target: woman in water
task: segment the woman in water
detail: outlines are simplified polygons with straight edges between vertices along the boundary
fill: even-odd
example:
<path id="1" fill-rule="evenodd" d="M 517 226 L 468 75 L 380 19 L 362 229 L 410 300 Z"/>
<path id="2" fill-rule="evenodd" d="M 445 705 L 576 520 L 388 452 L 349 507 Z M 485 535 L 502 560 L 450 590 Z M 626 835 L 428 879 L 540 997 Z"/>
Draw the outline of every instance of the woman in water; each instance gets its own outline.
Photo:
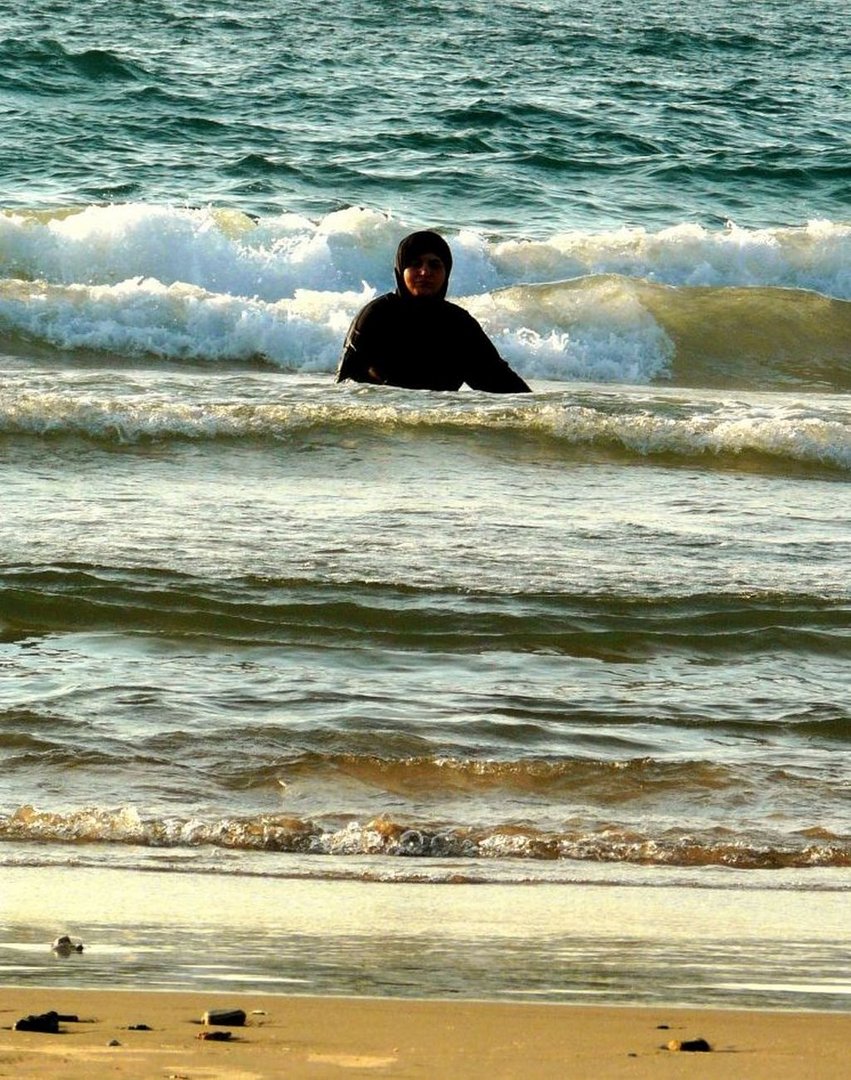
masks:
<path id="1" fill-rule="evenodd" d="M 474 389 L 498 393 L 531 392 L 527 384 L 503 360 L 476 320 L 467 311 L 445 299 L 453 259 L 447 242 L 436 232 L 421 231 L 403 238 L 397 250 L 394 270 L 397 290 L 372 300 L 355 317 L 347 335 L 337 373 L 337 381 L 348 380 L 417 389 L 456 391 L 465 383 Z"/>

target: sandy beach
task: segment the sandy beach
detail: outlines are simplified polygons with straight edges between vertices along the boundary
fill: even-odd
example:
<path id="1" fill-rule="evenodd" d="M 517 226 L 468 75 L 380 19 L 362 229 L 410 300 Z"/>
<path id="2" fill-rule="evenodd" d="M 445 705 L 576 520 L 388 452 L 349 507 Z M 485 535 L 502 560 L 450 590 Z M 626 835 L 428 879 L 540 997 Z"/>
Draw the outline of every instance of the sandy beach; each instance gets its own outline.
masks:
<path id="1" fill-rule="evenodd" d="M 262 1077 L 388 1077 L 541 1078 L 746 1077 L 750 1080 L 785 1078 L 837 1078 L 846 1069 L 851 1017 L 845 1014 L 507 1004 L 479 1002 L 94 991 L 5 988 L 0 995 L 0 1075 L 4 1077 L 53 1077 L 68 1080 L 96 1077 L 253 1080 Z M 57 1035 L 12 1030 L 18 1018 L 50 1010 L 78 1020 L 61 1020 Z M 205 1011 L 220 1008 L 240 1008 L 247 1014 L 245 1026 L 205 1026 L 200 1022 Z M 710 1043 L 710 1052 L 672 1052 L 668 1043 L 701 1038 Z M 198 1037 L 212 1032 L 230 1032 L 230 1037 L 220 1041 Z"/>

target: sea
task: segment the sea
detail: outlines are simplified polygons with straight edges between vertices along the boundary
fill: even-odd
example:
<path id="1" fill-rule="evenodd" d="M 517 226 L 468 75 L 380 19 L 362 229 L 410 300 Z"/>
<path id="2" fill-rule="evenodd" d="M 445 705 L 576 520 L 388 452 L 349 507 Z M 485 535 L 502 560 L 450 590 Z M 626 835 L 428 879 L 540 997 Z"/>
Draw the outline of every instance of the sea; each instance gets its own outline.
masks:
<path id="1" fill-rule="evenodd" d="M 468 0 L 300 0 L 33 1 L 0 6 L 0 984 L 135 987 L 293 993 L 848 1010 L 851 999 L 851 37 L 847 0 Z M 346 326 L 365 301 L 391 288 L 396 244 L 417 228 L 438 228 L 454 249 L 450 297 L 476 317 L 533 394 L 437 393 L 334 381 Z M 63 957 L 49 947 L 63 933 L 84 947 Z"/>

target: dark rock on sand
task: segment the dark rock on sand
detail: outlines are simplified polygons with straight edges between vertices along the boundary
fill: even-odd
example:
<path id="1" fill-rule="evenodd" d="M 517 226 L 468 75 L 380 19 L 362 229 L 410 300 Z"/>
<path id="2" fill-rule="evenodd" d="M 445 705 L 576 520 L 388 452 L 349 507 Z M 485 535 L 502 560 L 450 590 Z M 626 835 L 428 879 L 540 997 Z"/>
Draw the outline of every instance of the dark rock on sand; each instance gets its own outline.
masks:
<path id="1" fill-rule="evenodd" d="M 697 1052 L 707 1052 L 711 1051 L 711 1046 L 706 1040 L 701 1038 L 690 1040 L 671 1040 L 668 1044 L 669 1051 Z"/>
<path id="2" fill-rule="evenodd" d="M 21 1018 L 14 1023 L 13 1030 L 20 1031 L 26 1031 L 46 1033 L 58 1033 L 59 1029 L 59 1016 L 57 1012 L 50 1011 L 43 1014 L 32 1014 L 26 1017 Z"/>
<path id="3" fill-rule="evenodd" d="M 209 1026 L 217 1025 L 220 1026 L 244 1026 L 246 1019 L 246 1014 L 244 1010 L 240 1009 L 213 1009 L 204 1013 L 202 1017 L 202 1023 Z"/>

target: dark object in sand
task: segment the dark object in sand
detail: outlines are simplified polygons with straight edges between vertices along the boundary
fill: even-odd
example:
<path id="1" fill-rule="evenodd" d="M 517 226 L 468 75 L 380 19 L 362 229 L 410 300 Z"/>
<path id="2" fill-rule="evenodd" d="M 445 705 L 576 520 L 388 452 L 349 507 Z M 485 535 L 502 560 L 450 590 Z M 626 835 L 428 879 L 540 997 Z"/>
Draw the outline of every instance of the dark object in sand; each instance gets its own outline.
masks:
<path id="1" fill-rule="evenodd" d="M 706 1040 L 701 1038 L 690 1040 L 671 1040 L 668 1044 L 669 1051 L 697 1052 L 707 1052 L 711 1051 L 711 1046 Z"/>
<path id="2" fill-rule="evenodd" d="M 54 1011 L 50 1011 L 43 1014 L 32 1014 L 26 1017 L 21 1018 L 14 1023 L 13 1030 L 20 1031 L 27 1031 L 45 1033 L 58 1033 L 59 1029 L 59 1014 Z"/>
<path id="3" fill-rule="evenodd" d="M 202 1023 L 209 1026 L 217 1025 L 220 1026 L 244 1026 L 246 1019 L 246 1013 L 241 1009 L 213 1009 L 204 1013 L 202 1017 Z"/>
<path id="4" fill-rule="evenodd" d="M 227 1041 L 231 1039 L 231 1031 L 203 1031 L 198 1033 L 196 1038 L 207 1041 Z"/>
<path id="5" fill-rule="evenodd" d="M 153 1030 L 150 1026 L 144 1023 L 139 1023 L 137 1024 L 129 1025 L 127 1030 L 134 1031 L 149 1031 Z"/>

